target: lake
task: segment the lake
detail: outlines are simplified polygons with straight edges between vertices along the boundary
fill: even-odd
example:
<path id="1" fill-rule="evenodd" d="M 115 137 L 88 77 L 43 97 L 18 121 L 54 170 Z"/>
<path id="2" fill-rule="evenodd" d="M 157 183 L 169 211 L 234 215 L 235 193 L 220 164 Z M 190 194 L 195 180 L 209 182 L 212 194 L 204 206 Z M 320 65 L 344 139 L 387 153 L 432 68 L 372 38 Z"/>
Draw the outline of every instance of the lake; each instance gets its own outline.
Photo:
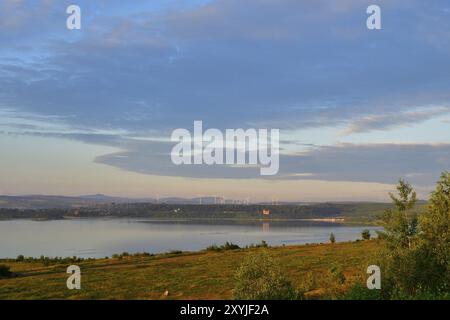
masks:
<path id="1" fill-rule="evenodd" d="M 362 230 L 369 229 L 372 235 L 381 228 L 377 227 L 357 226 L 346 226 L 338 224 L 325 222 L 292 220 L 288 221 L 252 221 L 218 220 L 210 221 L 192 220 L 176 221 L 141 219 L 124 219 L 120 218 L 98 219 L 83 219 L 54 220 L 46 221 L 16 220 L 0 221 L 0 258 L 14 258 L 21 254 L 27 256 L 39 257 L 43 255 L 52 257 L 56 256 L 103 257 L 126 251 L 130 253 L 141 252 L 159 253 L 173 250 L 194 251 L 203 249 L 213 244 L 221 245 L 227 241 L 235 243 L 242 246 L 259 243 L 263 240 L 273 246 L 328 242 L 330 233 L 334 233 L 337 242 L 360 239 Z"/>

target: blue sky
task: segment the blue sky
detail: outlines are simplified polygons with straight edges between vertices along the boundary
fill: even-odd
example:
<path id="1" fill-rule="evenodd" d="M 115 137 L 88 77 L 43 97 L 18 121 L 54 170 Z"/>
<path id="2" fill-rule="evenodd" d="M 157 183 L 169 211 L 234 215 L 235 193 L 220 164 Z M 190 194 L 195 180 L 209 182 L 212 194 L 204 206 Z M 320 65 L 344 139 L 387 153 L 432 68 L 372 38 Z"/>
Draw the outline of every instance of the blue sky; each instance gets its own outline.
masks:
<path id="1" fill-rule="evenodd" d="M 288 200 L 383 200 L 398 178 L 407 178 L 424 198 L 442 171 L 450 168 L 450 4 L 446 1 L 393 0 L 389 1 L 333 0 L 302 1 L 284 0 L 144 1 L 36 1 L 2 0 L 0 4 L 0 141 L 1 153 L 0 194 L 40 193 L 67 194 L 103 193 L 132 196 L 222 194 L 232 197 L 263 199 L 272 196 Z M 282 150 L 279 175 L 263 179 L 251 168 L 172 166 L 169 154 L 173 143 L 167 140 L 174 128 L 192 128 L 193 120 L 201 120 L 208 128 L 280 128 Z M 70 31 L 65 28 L 66 7 L 74 2 L 82 8 L 82 29 Z M 377 3 L 382 9 L 382 30 L 370 31 L 366 28 L 366 7 Z"/>

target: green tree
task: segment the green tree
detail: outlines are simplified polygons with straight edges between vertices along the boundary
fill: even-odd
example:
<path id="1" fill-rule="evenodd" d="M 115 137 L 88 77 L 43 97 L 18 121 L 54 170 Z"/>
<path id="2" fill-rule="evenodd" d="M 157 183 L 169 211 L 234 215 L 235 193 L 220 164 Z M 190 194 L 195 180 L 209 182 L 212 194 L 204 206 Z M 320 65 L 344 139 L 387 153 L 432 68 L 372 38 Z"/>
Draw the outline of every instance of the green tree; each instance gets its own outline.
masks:
<path id="1" fill-rule="evenodd" d="M 450 291 L 450 172 L 443 172 L 435 190 L 431 195 L 426 213 L 419 217 L 419 235 L 418 252 L 421 257 L 422 276 L 420 280 L 422 287 L 426 287 L 432 290 L 445 290 Z"/>
<path id="2" fill-rule="evenodd" d="M 334 244 L 336 240 L 335 237 L 334 233 L 331 233 L 330 235 L 330 239 L 329 237 L 330 242 Z"/>
<path id="3" fill-rule="evenodd" d="M 415 192 L 410 184 L 401 179 L 400 178 L 397 188 L 398 196 L 391 193 L 389 194 L 394 204 L 394 209 L 390 209 L 386 210 L 382 218 L 384 230 L 383 237 L 391 247 L 392 249 L 407 248 L 411 247 L 412 238 L 417 234 L 417 222 L 418 224 L 417 214 L 412 210 L 417 200 L 416 192 Z"/>
<path id="4" fill-rule="evenodd" d="M 395 208 L 386 210 L 382 217 L 384 231 L 379 233 L 385 244 L 380 253 L 380 263 L 383 274 L 383 284 L 382 289 L 387 296 L 392 297 L 395 292 L 407 292 L 407 294 L 413 294 L 416 274 L 416 253 L 413 244 L 413 240 L 417 233 L 417 216 L 413 211 L 417 199 L 416 194 L 411 185 L 403 180 L 399 180 L 397 187 L 397 195 L 389 194 Z"/>
<path id="5" fill-rule="evenodd" d="M 381 265 L 384 278 L 382 290 L 391 298 L 400 298 L 436 296 L 448 296 L 450 289 L 450 182 L 450 176 L 449 172 L 444 172 L 435 190 L 432 194 L 426 211 L 419 216 L 413 211 L 416 200 L 416 194 L 409 184 L 401 180 L 397 186 L 398 196 L 391 195 L 395 208 L 385 212 L 383 219 L 385 231 L 382 238 L 385 244 L 381 257 Z"/>

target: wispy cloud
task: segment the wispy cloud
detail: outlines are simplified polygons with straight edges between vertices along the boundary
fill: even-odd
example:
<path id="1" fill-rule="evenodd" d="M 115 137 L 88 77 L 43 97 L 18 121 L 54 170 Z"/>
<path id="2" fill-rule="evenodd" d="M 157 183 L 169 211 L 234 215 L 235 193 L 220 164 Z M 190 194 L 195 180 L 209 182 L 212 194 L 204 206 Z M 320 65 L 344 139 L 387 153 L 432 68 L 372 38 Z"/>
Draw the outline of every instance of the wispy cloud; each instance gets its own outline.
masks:
<path id="1" fill-rule="evenodd" d="M 388 130 L 401 127 L 407 127 L 450 113 L 450 107 L 431 107 L 429 108 L 416 111 L 400 112 L 376 115 L 372 115 L 353 120 L 341 133 L 341 135 L 347 135 L 357 133 L 369 132 L 379 130 Z"/>
<path id="2" fill-rule="evenodd" d="M 83 29 L 76 33 L 65 29 L 65 9 L 71 1 L 27 0 L 22 1 L 4 0 L 0 5 L 0 132 L 77 140 L 87 143 L 118 147 L 121 153 L 101 156 L 95 161 L 128 171 L 160 175 L 204 178 L 221 177 L 242 179 L 255 177 L 251 168 L 204 169 L 173 168 L 169 157 L 171 145 L 166 140 L 173 128 L 191 128 L 193 120 L 201 120 L 210 128 L 274 127 L 286 131 L 305 130 L 301 140 L 295 137 L 282 142 L 283 151 L 279 179 L 313 179 L 392 182 L 394 176 L 407 175 L 422 184 L 429 183 L 440 169 L 448 168 L 448 146 L 429 143 L 417 145 L 370 145 L 363 142 L 357 145 L 333 145 L 341 136 L 336 137 L 336 131 L 343 127 L 342 135 L 392 130 L 444 116 L 449 113 L 450 85 L 450 42 L 446 41 L 450 27 L 446 0 L 425 3 L 419 0 L 378 1 L 383 11 L 383 31 L 370 33 L 365 27 L 365 9 L 373 0 L 328 0 L 306 1 L 278 0 L 152 1 L 126 2 L 118 0 L 100 1 L 78 0 L 83 9 Z M 318 147 L 308 134 L 309 129 L 331 127 L 335 130 L 319 142 L 329 147 Z"/>

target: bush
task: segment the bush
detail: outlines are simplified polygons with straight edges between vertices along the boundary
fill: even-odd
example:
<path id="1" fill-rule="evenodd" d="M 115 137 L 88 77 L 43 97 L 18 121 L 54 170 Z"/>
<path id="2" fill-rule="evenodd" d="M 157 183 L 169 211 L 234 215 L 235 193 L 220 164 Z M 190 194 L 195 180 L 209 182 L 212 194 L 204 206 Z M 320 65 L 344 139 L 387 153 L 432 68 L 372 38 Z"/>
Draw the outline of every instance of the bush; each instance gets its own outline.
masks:
<path id="1" fill-rule="evenodd" d="M 233 244 L 233 243 L 227 241 L 223 247 L 224 250 L 233 250 L 240 249 L 240 248 L 237 244 Z"/>
<path id="2" fill-rule="evenodd" d="M 221 251 L 221 247 L 216 245 L 217 244 L 213 244 L 213 245 L 207 247 L 206 250 L 207 251 L 213 251 L 217 252 Z"/>
<path id="3" fill-rule="evenodd" d="M 261 252 L 263 253 L 254 254 L 246 258 L 235 274 L 235 280 L 236 282 L 234 292 L 235 299 L 252 300 L 291 300 L 299 298 L 300 295 L 294 289 L 290 281 L 285 278 L 284 274 L 277 263 L 271 258 L 267 252 Z"/>
<path id="4" fill-rule="evenodd" d="M 366 229 L 362 231 L 362 239 L 366 240 L 370 240 L 371 236 L 370 231 L 367 229 Z"/>
<path id="5" fill-rule="evenodd" d="M 266 241 L 262 240 L 261 243 L 257 244 L 251 244 L 245 247 L 248 248 L 268 248 L 269 246 Z"/>
<path id="6" fill-rule="evenodd" d="M 3 278 L 8 278 L 12 277 L 13 273 L 10 271 L 10 267 L 5 265 L 0 265 L 0 279 Z"/>
<path id="7" fill-rule="evenodd" d="M 226 242 L 225 244 L 221 246 L 216 246 L 218 245 L 214 244 L 206 248 L 207 251 L 213 251 L 217 252 L 231 250 L 236 250 L 241 248 L 236 244 L 234 244 L 230 242 Z"/>
<path id="8" fill-rule="evenodd" d="M 335 237 L 334 233 L 331 233 L 330 235 L 330 239 L 329 237 L 330 242 L 334 244 L 336 240 Z"/>
<path id="9" fill-rule="evenodd" d="M 17 255 L 16 261 L 19 262 L 23 262 L 25 258 L 24 257 L 23 255 L 19 255 L 18 257 Z"/>

